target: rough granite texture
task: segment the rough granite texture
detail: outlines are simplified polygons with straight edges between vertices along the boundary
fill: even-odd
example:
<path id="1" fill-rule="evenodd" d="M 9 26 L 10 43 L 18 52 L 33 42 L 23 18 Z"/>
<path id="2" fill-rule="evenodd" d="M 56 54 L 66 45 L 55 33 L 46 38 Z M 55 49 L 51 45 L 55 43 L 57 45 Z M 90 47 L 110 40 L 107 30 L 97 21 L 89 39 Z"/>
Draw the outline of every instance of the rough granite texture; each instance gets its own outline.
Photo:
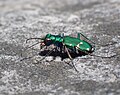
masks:
<path id="1" fill-rule="evenodd" d="M 120 95 L 120 0 L 0 0 L 0 95 Z M 66 65 L 65 61 L 69 61 L 68 57 L 63 60 L 58 56 L 53 59 L 53 56 L 49 56 L 39 64 L 32 64 L 44 57 L 39 55 L 40 50 L 39 49 L 39 45 L 25 51 L 26 47 L 27 47 L 39 41 L 35 40 L 30 41 L 26 44 L 25 42 L 27 38 L 34 37 L 41 37 L 49 33 L 55 34 L 62 33 L 66 35 L 76 34 L 76 32 L 80 32 L 84 34 L 95 42 L 101 44 L 112 44 L 107 46 L 96 46 L 96 50 L 93 54 L 101 56 L 110 56 L 117 55 L 110 58 L 101 58 L 88 55 L 84 56 L 79 56 L 74 58 L 74 63 L 79 72 L 78 73 L 72 68 L 67 64 Z M 32 58 L 27 60 L 20 61 L 22 58 L 31 56 L 36 55 Z"/>

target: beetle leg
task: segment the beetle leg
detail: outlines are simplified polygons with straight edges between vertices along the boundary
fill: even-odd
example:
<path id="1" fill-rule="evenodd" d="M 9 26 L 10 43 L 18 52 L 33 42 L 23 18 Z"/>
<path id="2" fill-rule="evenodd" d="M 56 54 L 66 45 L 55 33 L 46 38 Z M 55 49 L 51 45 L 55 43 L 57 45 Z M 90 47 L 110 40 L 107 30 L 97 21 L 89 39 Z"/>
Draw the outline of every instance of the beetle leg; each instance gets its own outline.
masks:
<path id="1" fill-rule="evenodd" d="M 29 57 L 26 57 L 20 60 L 21 61 L 33 58 L 35 55 L 38 55 L 36 54 L 33 55 Z M 43 50 L 45 47 L 42 47 Z"/>
<path id="2" fill-rule="evenodd" d="M 72 63 L 72 67 L 76 70 L 75 71 L 79 72 L 78 71 L 75 66 L 73 62 L 73 58 L 71 56 L 66 46 L 65 45 L 65 49 Z M 69 63 L 69 65 L 70 65 L 70 64 Z"/>
<path id="3" fill-rule="evenodd" d="M 41 59 L 38 61 L 40 62 L 46 58 L 46 57 L 52 53 L 55 48 L 54 48 L 50 51 Z"/>
<path id="4" fill-rule="evenodd" d="M 36 54 L 35 55 L 28 57 L 26 57 L 20 60 L 21 61 L 33 58 Z"/>
<path id="5" fill-rule="evenodd" d="M 36 45 L 42 42 L 38 42 L 30 46 L 25 49 L 24 50 L 21 54 L 22 57 L 23 53 L 24 52 L 30 48 L 31 48 Z"/>

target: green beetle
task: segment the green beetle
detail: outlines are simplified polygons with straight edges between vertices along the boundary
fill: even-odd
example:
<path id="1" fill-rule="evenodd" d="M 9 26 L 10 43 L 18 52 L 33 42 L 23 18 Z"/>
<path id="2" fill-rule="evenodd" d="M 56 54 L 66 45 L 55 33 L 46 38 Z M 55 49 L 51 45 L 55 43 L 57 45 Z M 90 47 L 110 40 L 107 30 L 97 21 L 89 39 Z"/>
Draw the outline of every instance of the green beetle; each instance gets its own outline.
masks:
<path id="1" fill-rule="evenodd" d="M 72 59 L 73 61 L 72 55 L 71 57 L 70 52 L 73 52 L 78 54 L 82 52 L 83 53 L 87 54 L 91 54 L 95 49 L 95 46 L 86 41 L 81 39 L 81 36 L 85 38 L 90 41 L 90 40 L 81 33 L 78 33 L 77 36 L 78 37 L 64 36 L 64 34 L 55 35 L 49 34 L 48 33 L 45 37 L 39 38 L 31 38 L 27 39 L 27 41 L 33 39 L 39 39 L 43 41 L 39 42 L 41 47 L 42 48 L 48 46 L 52 46 L 53 44 L 54 48 L 45 55 L 40 61 L 42 60 L 47 56 L 51 54 L 54 49 L 64 53 L 67 52 L 68 56 L 71 60 L 72 61 L 72 65 L 71 66 L 75 68 L 76 72 L 77 70 L 74 65 Z M 37 43 L 33 45 L 29 47 L 29 48 L 37 44 L 39 43 Z"/>
<path id="2" fill-rule="evenodd" d="M 61 49 L 64 47 L 66 47 L 68 49 L 75 50 L 75 53 L 77 51 L 87 53 L 92 53 L 95 49 L 95 47 L 91 45 L 91 44 L 84 40 L 82 40 L 80 39 L 80 35 L 84 35 L 80 33 L 78 33 L 78 37 L 74 38 L 76 37 L 65 36 L 61 35 L 57 35 L 47 34 L 43 39 L 42 37 L 43 42 L 40 44 L 43 45 L 48 46 L 53 44 Z"/>

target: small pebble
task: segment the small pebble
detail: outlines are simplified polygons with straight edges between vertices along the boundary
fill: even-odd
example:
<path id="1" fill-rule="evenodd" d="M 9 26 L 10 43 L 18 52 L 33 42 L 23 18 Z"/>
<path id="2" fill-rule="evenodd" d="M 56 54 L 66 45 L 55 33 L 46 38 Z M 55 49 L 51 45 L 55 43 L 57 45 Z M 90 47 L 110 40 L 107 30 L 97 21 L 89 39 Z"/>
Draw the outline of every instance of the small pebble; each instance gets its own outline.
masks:
<path id="1" fill-rule="evenodd" d="M 52 56 L 48 56 L 44 59 L 49 62 L 53 60 L 53 57 Z"/>
<path id="2" fill-rule="evenodd" d="M 56 62 L 60 62 L 61 61 L 61 57 L 57 56 L 54 61 Z"/>

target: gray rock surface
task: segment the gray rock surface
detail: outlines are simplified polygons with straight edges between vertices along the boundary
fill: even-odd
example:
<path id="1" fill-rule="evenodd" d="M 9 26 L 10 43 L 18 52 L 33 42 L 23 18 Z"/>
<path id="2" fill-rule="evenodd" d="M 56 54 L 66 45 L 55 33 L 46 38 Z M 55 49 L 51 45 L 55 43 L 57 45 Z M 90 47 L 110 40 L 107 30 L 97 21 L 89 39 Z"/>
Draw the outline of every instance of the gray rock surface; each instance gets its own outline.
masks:
<path id="1" fill-rule="evenodd" d="M 120 0 L 0 0 L 0 95 L 60 95 L 120 95 Z M 52 61 L 52 62 L 44 60 L 39 64 L 32 64 L 37 60 L 39 61 L 43 56 L 39 56 L 39 45 L 25 51 L 24 52 L 25 48 L 38 41 L 34 40 L 30 41 L 26 44 L 25 41 L 27 38 L 34 37 L 40 37 L 45 35 L 48 33 L 56 34 L 61 33 L 65 33 L 66 35 L 75 34 L 76 32 L 80 32 L 84 33 L 87 37 L 91 38 L 94 42 L 102 44 L 108 44 L 115 43 L 105 47 L 101 46 L 97 46 L 97 47 L 94 53 L 95 55 L 106 56 L 110 56 L 117 55 L 111 58 L 103 58 L 95 57 L 88 55 L 80 57 L 77 57 L 73 60 L 75 65 L 79 72 L 78 74 L 75 70 L 68 65 L 63 61 Z M 23 58 L 31 56 L 35 55 L 34 57 L 28 60 L 19 61 Z"/>

